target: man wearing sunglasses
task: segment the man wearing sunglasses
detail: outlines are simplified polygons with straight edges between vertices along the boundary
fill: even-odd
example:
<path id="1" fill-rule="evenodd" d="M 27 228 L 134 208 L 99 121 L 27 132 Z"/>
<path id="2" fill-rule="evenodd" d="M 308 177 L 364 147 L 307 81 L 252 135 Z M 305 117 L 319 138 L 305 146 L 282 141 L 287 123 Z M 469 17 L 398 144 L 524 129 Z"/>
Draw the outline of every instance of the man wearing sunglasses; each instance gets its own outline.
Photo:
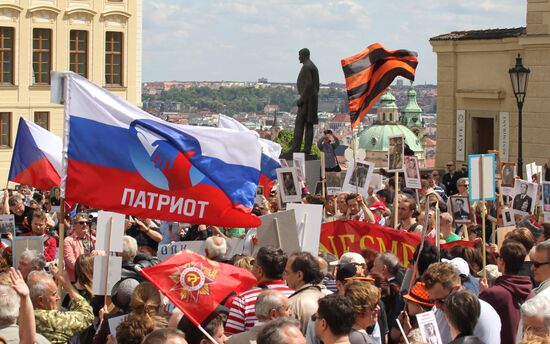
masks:
<path id="1" fill-rule="evenodd" d="M 459 273 L 451 264 L 442 262 L 431 264 L 421 277 L 423 281 L 430 298 L 430 303 L 435 304 L 434 311 L 441 337 L 443 343 L 450 343 L 452 339 L 449 325 L 444 313 L 446 299 L 454 291 L 463 289 Z M 492 306 L 483 300 L 479 300 L 481 308 L 480 316 L 474 331 L 474 335 L 480 338 L 486 344 L 500 344 L 501 321 L 498 314 Z"/>
<path id="2" fill-rule="evenodd" d="M 75 282 L 75 276 L 74 271 L 76 260 L 80 255 L 90 253 L 95 250 L 95 246 L 96 238 L 89 233 L 90 229 L 90 224 L 89 215 L 85 213 L 78 213 L 73 222 L 73 234 L 65 239 L 63 245 L 63 255 L 65 268 L 71 282 Z"/>

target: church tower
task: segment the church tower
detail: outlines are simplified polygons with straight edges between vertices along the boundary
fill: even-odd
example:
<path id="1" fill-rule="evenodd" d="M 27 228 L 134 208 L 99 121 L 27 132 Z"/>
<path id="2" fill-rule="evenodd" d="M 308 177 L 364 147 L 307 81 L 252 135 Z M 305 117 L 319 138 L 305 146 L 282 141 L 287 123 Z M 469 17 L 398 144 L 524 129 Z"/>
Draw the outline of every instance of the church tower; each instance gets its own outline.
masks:
<path id="1" fill-rule="evenodd" d="M 417 137 L 421 139 L 424 135 L 424 127 L 425 129 L 424 121 L 422 117 L 422 111 L 417 102 L 416 96 L 416 92 L 411 84 L 409 88 L 407 95 L 407 102 L 405 106 L 401 112 L 401 120 L 402 124 L 408 127 Z"/>

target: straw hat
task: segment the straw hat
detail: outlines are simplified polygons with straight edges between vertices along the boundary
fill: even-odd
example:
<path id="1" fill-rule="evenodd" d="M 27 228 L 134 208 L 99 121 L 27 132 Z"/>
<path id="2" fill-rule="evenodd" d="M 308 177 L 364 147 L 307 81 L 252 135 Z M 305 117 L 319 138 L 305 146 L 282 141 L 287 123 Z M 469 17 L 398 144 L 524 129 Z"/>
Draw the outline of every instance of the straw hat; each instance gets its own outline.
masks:
<path id="1" fill-rule="evenodd" d="M 409 293 L 403 296 L 406 299 L 415 303 L 416 303 L 429 307 L 433 307 L 434 305 L 433 304 L 429 302 L 429 295 L 427 291 L 423 282 L 416 282 L 415 284 Z"/>

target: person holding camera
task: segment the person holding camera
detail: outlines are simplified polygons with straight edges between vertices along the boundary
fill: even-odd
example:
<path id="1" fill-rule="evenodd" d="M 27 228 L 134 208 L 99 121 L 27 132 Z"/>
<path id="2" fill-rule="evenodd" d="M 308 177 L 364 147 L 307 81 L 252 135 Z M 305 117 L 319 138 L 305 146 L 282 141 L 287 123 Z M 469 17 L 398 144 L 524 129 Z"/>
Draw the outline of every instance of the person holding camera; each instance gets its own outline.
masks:
<path id="1" fill-rule="evenodd" d="M 331 129 L 324 131 L 324 135 L 319 140 L 317 144 L 318 148 L 324 153 L 325 157 L 325 172 L 340 172 L 341 169 L 338 163 L 335 151 L 339 145 L 339 140 L 334 135 Z"/>

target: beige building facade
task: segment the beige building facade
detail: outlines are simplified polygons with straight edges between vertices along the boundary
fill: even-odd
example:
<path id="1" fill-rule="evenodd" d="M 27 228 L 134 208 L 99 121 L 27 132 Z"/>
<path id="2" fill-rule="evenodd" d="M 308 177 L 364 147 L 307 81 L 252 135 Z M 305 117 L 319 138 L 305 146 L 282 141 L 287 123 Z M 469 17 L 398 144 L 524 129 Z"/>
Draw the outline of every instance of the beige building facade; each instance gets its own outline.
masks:
<path id="1" fill-rule="evenodd" d="M 521 54 L 523 65 L 531 70 L 523 111 L 523 165 L 534 162 L 540 165 L 550 162 L 550 0 L 522 0 L 527 2 L 526 27 L 507 29 L 499 29 L 453 32 L 431 38 L 430 42 L 437 55 L 437 83 L 438 87 L 437 108 L 437 137 L 436 166 L 442 168 L 449 159 L 460 162 L 467 160 L 469 154 L 487 153 L 488 150 L 499 150 L 501 161 L 517 162 L 518 154 L 518 110 L 508 71 L 515 65 L 517 55 Z"/>
<path id="2" fill-rule="evenodd" d="M 63 106 L 50 104 L 50 71 L 73 71 L 82 75 L 99 85 L 137 105 L 141 103 L 142 0 L 0 0 L 0 180 L 7 180 L 18 123 L 20 117 L 33 121 L 61 137 L 63 129 Z"/>

